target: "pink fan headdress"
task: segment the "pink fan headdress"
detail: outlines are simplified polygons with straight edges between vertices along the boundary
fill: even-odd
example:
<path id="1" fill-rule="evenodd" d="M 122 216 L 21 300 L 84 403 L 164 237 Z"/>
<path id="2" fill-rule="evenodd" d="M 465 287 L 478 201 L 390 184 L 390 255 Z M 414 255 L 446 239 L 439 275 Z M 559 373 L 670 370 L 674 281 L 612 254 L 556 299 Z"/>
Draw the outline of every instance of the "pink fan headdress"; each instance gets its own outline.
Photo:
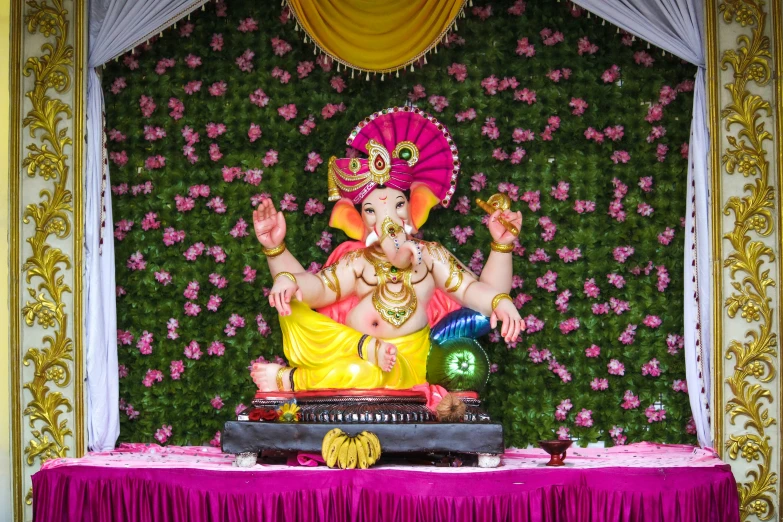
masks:
<path id="1" fill-rule="evenodd" d="M 430 189 L 444 207 L 448 205 L 454 193 L 460 166 L 457 149 L 448 130 L 435 118 L 417 108 L 405 106 L 389 108 L 375 113 L 358 124 L 351 133 L 346 143 L 355 149 L 368 154 L 368 158 L 330 158 L 328 173 L 329 201 L 347 198 L 357 205 L 376 187 L 389 187 L 403 191 L 410 190 L 412 183 L 423 183 Z"/>

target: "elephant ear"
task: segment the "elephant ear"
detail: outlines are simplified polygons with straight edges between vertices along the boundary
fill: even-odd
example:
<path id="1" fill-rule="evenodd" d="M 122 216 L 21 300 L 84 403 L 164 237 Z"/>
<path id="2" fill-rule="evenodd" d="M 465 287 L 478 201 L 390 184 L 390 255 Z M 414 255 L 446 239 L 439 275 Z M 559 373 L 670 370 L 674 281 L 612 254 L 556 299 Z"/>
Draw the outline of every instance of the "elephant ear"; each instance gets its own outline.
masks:
<path id="1" fill-rule="evenodd" d="M 355 240 L 362 240 L 364 236 L 364 224 L 359 213 L 356 209 L 351 200 L 347 198 L 341 198 L 335 205 L 331 213 L 329 224 L 331 226 L 343 230 L 347 236 Z"/>
<path id="2" fill-rule="evenodd" d="M 410 199 L 410 216 L 414 226 L 418 230 L 427 220 L 431 209 L 441 201 L 426 184 L 420 183 L 415 183 L 411 186 Z"/>

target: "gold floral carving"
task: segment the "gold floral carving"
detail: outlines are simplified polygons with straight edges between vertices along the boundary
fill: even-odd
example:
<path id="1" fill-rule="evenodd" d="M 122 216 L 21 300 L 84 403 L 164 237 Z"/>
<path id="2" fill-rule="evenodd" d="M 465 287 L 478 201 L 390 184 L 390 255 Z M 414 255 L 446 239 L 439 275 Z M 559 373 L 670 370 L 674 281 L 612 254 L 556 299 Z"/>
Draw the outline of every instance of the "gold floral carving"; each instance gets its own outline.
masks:
<path id="1" fill-rule="evenodd" d="M 23 358 L 24 366 L 33 366 L 33 378 L 22 386 L 33 396 L 22 413 L 28 418 L 32 437 L 24 449 L 27 464 L 32 466 L 37 458 L 41 464 L 50 458 L 65 457 L 69 449 L 67 438 L 74 434 L 62 415 L 73 408 L 70 400 L 59 391 L 52 390 L 52 386 L 66 388 L 72 380 L 69 362 L 73 360 L 73 340 L 69 336 L 63 296 L 72 290 L 65 280 L 64 270 L 72 268 L 70 256 L 49 243 L 51 236 L 62 240 L 70 236 L 73 193 L 67 188 L 69 173 L 67 147 L 73 145 L 67 128 L 62 125 L 64 120 L 72 118 L 71 107 L 50 93 L 62 94 L 70 88 L 74 54 L 73 47 L 67 43 L 69 26 L 62 0 L 42 1 L 28 0 L 25 21 L 27 31 L 32 34 L 39 33 L 48 39 L 41 47 L 42 56 L 28 58 L 23 68 L 24 75 L 34 77 L 34 87 L 24 94 L 32 106 L 22 123 L 36 142 L 28 145 L 27 157 L 21 162 L 29 177 L 39 176 L 53 183 L 53 188 L 40 191 L 41 201 L 27 205 L 23 214 L 25 224 L 35 224 L 34 234 L 25 239 L 33 251 L 22 266 L 30 297 L 21 311 L 28 326 L 38 325 L 52 332 L 42 338 L 42 346 L 29 348 Z"/>
<path id="2" fill-rule="evenodd" d="M 744 340 L 731 340 L 725 352 L 726 360 L 734 360 L 734 366 L 726 380 L 730 393 L 725 402 L 725 411 L 731 424 L 742 423 L 743 433 L 730 435 L 724 443 L 730 459 L 744 458 L 748 463 L 757 463 L 745 475 L 746 481 L 737 481 L 743 521 L 754 515 L 761 520 L 770 520 L 775 516 L 777 475 L 773 469 L 772 426 L 778 423 L 769 410 L 773 399 L 771 385 L 776 375 L 775 364 L 777 340 L 771 290 L 776 284 L 770 273 L 770 265 L 776 261 L 773 248 L 760 239 L 772 235 L 774 228 L 775 190 L 770 181 L 770 164 L 766 157 L 765 142 L 772 141 L 772 134 L 767 131 L 763 117 L 773 115 L 770 102 L 747 89 L 751 82 L 759 86 L 766 86 L 772 79 L 770 41 L 765 32 L 767 14 L 762 0 L 724 0 L 718 5 L 724 21 L 750 28 L 750 35 L 743 34 L 737 38 L 738 48 L 722 52 L 721 68 L 733 71 L 733 82 L 725 85 L 731 100 L 720 112 L 727 132 L 737 132 L 727 136 L 729 146 L 724 152 L 721 159 L 726 172 L 731 175 L 738 173 L 749 179 L 742 197 L 731 196 L 723 207 L 724 214 L 733 217 L 733 228 L 723 236 L 732 246 L 724 261 L 724 268 L 728 268 L 733 290 L 723 304 L 729 317 L 744 319 L 751 327 L 746 333 Z"/>

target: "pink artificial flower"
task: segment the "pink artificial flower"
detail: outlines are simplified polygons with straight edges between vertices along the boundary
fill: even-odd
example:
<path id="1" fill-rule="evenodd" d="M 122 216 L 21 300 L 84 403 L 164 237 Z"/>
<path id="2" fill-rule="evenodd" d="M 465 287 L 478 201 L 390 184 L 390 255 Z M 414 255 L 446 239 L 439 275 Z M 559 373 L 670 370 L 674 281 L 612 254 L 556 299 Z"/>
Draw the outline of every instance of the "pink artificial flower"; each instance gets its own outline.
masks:
<path id="1" fill-rule="evenodd" d="M 587 102 L 580 98 L 573 97 L 568 105 L 573 108 L 572 113 L 573 115 L 580 116 L 585 113 L 586 109 L 590 106 Z"/>
<path id="2" fill-rule="evenodd" d="M 588 128 L 584 133 L 585 139 L 592 140 L 597 143 L 603 143 L 605 137 L 603 133 L 597 130 L 592 127 L 588 127 Z"/>
<path id="3" fill-rule="evenodd" d="M 299 204 L 295 203 L 296 197 L 291 194 L 287 193 L 284 196 L 283 200 L 280 201 L 279 206 L 282 211 L 287 211 L 292 212 L 297 210 Z"/>
<path id="4" fill-rule="evenodd" d="M 640 406 L 640 401 L 638 396 L 634 395 L 631 390 L 626 390 L 623 397 L 624 402 L 621 406 L 622 408 L 627 410 L 636 408 Z"/>
<path id="5" fill-rule="evenodd" d="M 494 95 L 498 93 L 499 80 L 493 75 L 483 79 L 480 84 L 484 89 L 486 95 Z"/>
<path id="6" fill-rule="evenodd" d="M 624 135 L 624 126 L 620 125 L 611 126 L 604 128 L 603 132 L 607 137 L 613 141 L 618 141 L 622 139 Z"/>
<path id="7" fill-rule="evenodd" d="M 635 337 L 636 333 L 637 325 L 632 324 L 628 324 L 626 328 L 623 332 L 618 338 L 618 339 L 622 344 L 627 345 L 633 344 Z"/>
<path id="8" fill-rule="evenodd" d="M 559 440 L 567 440 L 570 438 L 569 435 L 569 428 L 565 426 L 561 425 L 556 431 L 556 435 L 557 435 Z"/>
<path id="9" fill-rule="evenodd" d="M 184 373 L 185 369 L 184 364 L 182 360 L 177 360 L 175 361 L 171 361 L 170 366 L 170 376 L 172 380 L 180 380 L 181 375 Z"/>
<path id="10" fill-rule="evenodd" d="M 562 334 L 566 335 L 573 331 L 577 330 L 580 326 L 580 322 L 579 322 L 578 318 L 573 317 L 566 320 L 560 323 L 559 328 Z"/>
<path id="11" fill-rule="evenodd" d="M 346 111 L 346 107 L 344 103 L 337 104 L 327 103 L 323 108 L 321 112 L 322 119 L 328 119 L 332 118 L 335 114 Z"/>
<path id="12" fill-rule="evenodd" d="M 518 147 L 510 154 L 510 164 L 519 164 L 526 155 L 526 150 Z"/>
<path id="13" fill-rule="evenodd" d="M 184 350 L 184 354 L 187 358 L 197 360 L 202 356 L 202 353 L 199 344 L 194 340 L 187 345 Z"/>
<path id="14" fill-rule="evenodd" d="M 620 275 L 616 273 L 611 273 L 606 275 L 609 283 L 619 289 L 623 288 L 626 283 L 625 279 Z"/>
<path id="15" fill-rule="evenodd" d="M 558 31 L 553 32 L 550 28 L 545 28 L 540 31 L 540 35 L 543 40 L 544 45 L 551 46 L 564 41 L 564 36 L 562 32 Z"/>
<path id="16" fill-rule="evenodd" d="M 109 159 L 119 167 L 123 167 L 127 163 L 129 159 L 125 150 L 118 152 L 109 152 Z"/>
<path id="17" fill-rule="evenodd" d="M 244 33 L 257 31 L 259 27 L 258 22 L 249 16 L 247 19 L 241 20 L 237 30 Z"/>
<path id="18" fill-rule="evenodd" d="M 591 410 L 583 409 L 578 413 L 576 414 L 575 419 L 575 425 L 582 427 L 590 427 L 593 425 L 592 412 Z"/>
<path id="19" fill-rule="evenodd" d="M 163 271 L 158 271 L 153 274 L 157 282 L 163 284 L 163 286 L 167 286 L 168 284 L 172 282 L 172 278 L 169 272 Z"/>
<path id="20" fill-rule="evenodd" d="M 608 379 L 604 378 L 594 378 L 590 384 L 592 390 L 597 391 L 602 391 L 608 389 L 609 384 Z"/>
<path id="21" fill-rule="evenodd" d="M 263 162 L 264 166 L 268 168 L 278 163 L 278 153 L 275 149 L 270 149 L 265 155 Z"/>
<path id="22" fill-rule="evenodd" d="M 474 234 L 473 228 L 469 226 L 463 227 L 457 226 L 452 228 L 451 229 L 451 234 L 457 241 L 457 243 L 461 245 L 466 243 L 468 238 L 473 236 Z"/>
<path id="23" fill-rule="evenodd" d="M 218 341 L 213 341 L 208 348 L 207 354 L 211 356 L 217 356 L 219 357 L 224 355 L 225 351 L 225 346 L 222 342 Z"/>
<path id="24" fill-rule="evenodd" d="M 661 162 L 665 161 L 669 148 L 667 144 L 659 143 L 656 148 L 656 156 L 658 161 Z"/>
<path id="25" fill-rule="evenodd" d="M 471 108 L 466 110 L 455 114 L 455 118 L 457 122 L 469 121 L 474 120 L 477 116 L 475 109 Z"/>
<path id="26" fill-rule="evenodd" d="M 548 291 L 549 292 L 557 292 L 556 282 L 558 277 L 558 273 L 548 270 L 543 276 L 536 278 L 536 282 L 538 287 Z"/>
<path id="27" fill-rule="evenodd" d="M 113 94 L 118 94 L 127 87 L 126 79 L 123 77 L 117 77 L 113 82 L 110 89 Z"/>
<path id="28" fill-rule="evenodd" d="M 418 100 L 426 97 L 426 94 L 424 86 L 420 84 L 416 84 L 413 88 L 412 92 L 408 93 L 408 98 L 412 103 Z"/>
<path id="29" fill-rule="evenodd" d="M 261 138 L 262 134 L 262 130 L 261 130 L 260 126 L 254 123 L 251 123 L 250 127 L 247 134 L 250 142 L 252 143 Z"/>
<path id="30" fill-rule="evenodd" d="M 212 84 L 208 89 L 209 94 L 214 97 L 219 97 L 224 96 L 227 91 L 227 83 L 224 81 L 220 81 Z"/>
<path id="31" fill-rule="evenodd" d="M 630 154 L 626 151 L 614 151 L 610 157 L 610 158 L 615 164 L 622 163 L 624 164 L 630 162 Z"/>
<path id="32" fill-rule="evenodd" d="M 434 111 L 438 113 L 442 112 L 449 104 L 447 99 L 443 96 L 431 95 L 428 100 L 429 104 L 432 105 Z"/>
<path id="33" fill-rule="evenodd" d="M 278 37 L 271 38 L 271 42 L 274 52 L 275 56 L 283 56 L 292 50 L 292 46 L 288 43 Z"/>
<path id="34" fill-rule="evenodd" d="M 198 298 L 198 293 L 200 289 L 200 284 L 196 281 L 192 281 L 188 283 L 188 284 L 183 294 L 185 298 L 190 300 L 194 300 Z"/>
<path id="35" fill-rule="evenodd" d="M 210 446 L 218 448 L 220 448 L 222 443 L 221 442 L 221 432 L 217 431 L 214 436 L 209 442 Z"/>
<path id="36" fill-rule="evenodd" d="M 281 84 L 287 84 L 291 78 L 291 74 L 287 71 L 278 67 L 274 67 L 271 73 L 271 77 L 279 79 Z"/>
<path id="37" fill-rule="evenodd" d="M 686 381 L 685 381 L 678 379 L 673 381 L 672 387 L 673 391 L 678 392 L 688 393 L 688 389 Z"/>
<path id="38" fill-rule="evenodd" d="M 659 243 L 666 246 L 670 244 L 673 239 L 675 234 L 675 230 L 667 226 L 663 233 L 658 234 L 657 238 Z"/>
<path id="39" fill-rule="evenodd" d="M 467 71 L 467 67 L 463 64 L 456 63 L 452 63 L 447 69 L 447 73 L 455 78 L 459 82 L 464 82 L 468 75 Z"/>
<path id="40" fill-rule="evenodd" d="M 658 104 L 653 104 L 648 110 L 648 112 L 644 119 L 651 124 L 662 119 L 663 115 L 663 110 L 662 106 Z"/>
<path id="41" fill-rule="evenodd" d="M 620 69 L 617 65 L 613 65 L 602 74 L 601 79 L 606 83 L 613 83 L 617 81 L 620 77 Z"/>
<path id="42" fill-rule="evenodd" d="M 574 204 L 574 210 L 580 214 L 585 213 L 589 213 L 595 211 L 595 202 L 591 201 L 581 200 L 576 200 Z"/>
<path id="43" fill-rule="evenodd" d="M 556 251 L 561 260 L 565 263 L 570 263 L 576 261 L 582 257 L 581 249 L 579 248 L 570 249 L 567 247 L 562 247 Z"/>
<path id="44" fill-rule="evenodd" d="M 600 354 L 601 350 L 599 346 L 598 346 L 594 344 L 589 347 L 585 349 L 585 353 L 586 357 L 591 358 L 597 358 Z"/>
<path id="45" fill-rule="evenodd" d="M 475 274 L 480 275 L 483 270 L 483 265 L 484 257 L 482 252 L 478 249 L 474 251 L 468 266 Z M 470 228 L 469 226 L 465 228 Z"/>
<path id="46" fill-rule="evenodd" d="M 202 61 L 201 57 L 192 54 L 188 54 L 184 60 L 188 68 L 195 69 L 202 65 Z"/>
<path id="47" fill-rule="evenodd" d="M 213 34 L 211 39 L 210 46 L 212 50 L 217 52 L 222 50 L 224 43 L 222 34 Z"/>
<path id="48" fill-rule="evenodd" d="M 164 424 L 161 428 L 156 431 L 154 438 L 161 444 L 166 443 L 168 439 L 172 434 L 172 426 L 168 424 L 168 426 Z"/>
<path id="49" fill-rule="evenodd" d="M 657 288 L 659 292 L 663 292 L 667 288 L 670 281 L 669 275 L 667 270 L 665 266 L 661 265 L 656 266 L 657 276 Z"/>
<path id="50" fill-rule="evenodd" d="M 297 68 L 297 72 L 299 80 L 305 78 L 314 70 L 315 64 L 311 61 L 303 61 L 298 63 Z"/>
<path id="51" fill-rule="evenodd" d="M 497 128 L 495 123 L 496 119 L 493 117 L 489 117 L 485 119 L 485 123 L 482 127 L 482 135 L 487 136 L 491 140 L 498 140 L 500 133 L 498 128 Z"/>
<path id="52" fill-rule="evenodd" d="M 243 281 L 251 283 L 254 282 L 255 278 L 256 278 L 257 270 L 256 270 L 252 268 L 248 265 L 246 265 L 243 269 L 243 277 L 244 275 Z"/>
<path id="53" fill-rule="evenodd" d="M 318 153 L 312 150 L 308 155 L 306 164 L 304 170 L 308 172 L 315 172 L 317 166 L 323 163 L 322 159 Z"/>
<path id="54" fill-rule="evenodd" d="M 295 104 L 291 103 L 291 104 L 284 105 L 278 108 L 278 114 L 282 117 L 287 121 L 295 118 L 297 114 L 297 109 Z"/>
<path id="55" fill-rule="evenodd" d="M 148 369 L 142 382 L 145 387 L 150 387 L 156 382 L 162 382 L 163 378 L 163 374 L 160 370 L 152 369 Z"/>
<path id="56" fill-rule="evenodd" d="M 666 419 L 666 411 L 663 407 L 657 408 L 653 405 L 651 405 L 645 410 L 645 414 L 648 419 L 648 423 L 660 422 Z"/>
<path id="57" fill-rule="evenodd" d="M 138 251 L 131 255 L 126 263 L 127 268 L 132 271 L 143 270 L 146 268 L 146 262 L 143 255 Z"/>
<path id="58" fill-rule="evenodd" d="M 162 75 L 166 73 L 166 70 L 175 66 L 177 60 L 168 58 L 163 58 L 159 60 L 156 66 L 155 71 L 158 75 Z"/>
<path id="59" fill-rule="evenodd" d="M 644 51 L 637 51 L 633 56 L 634 60 L 636 63 L 645 67 L 652 67 L 654 60 L 650 54 Z"/>
<path id="60" fill-rule="evenodd" d="M 528 261 L 534 264 L 538 262 L 550 262 L 550 257 L 543 249 L 539 248 L 533 253 L 528 256 Z"/>
<path id="61" fill-rule="evenodd" d="M 338 93 L 342 93 L 345 88 L 346 88 L 346 84 L 343 78 L 339 76 L 335 76 L 331 78 L 330 83 L 331 87 Z M 410 99 L 410 93 L 409 96 Z"/>
<path id="62" fill-rule="evenodd" d="M 475 174 L 471 178 L 471 190 L 477 192 L 484 189 L 486 185 L 486 176 L 480 172 Z"/>
<path id="63" fill-rule="evenodd" d="M 219 214 L 223 214 L 227 211 L 227 207 L 221 197 L 213 197 L 208 203 L 207 201 L 206 207 L 211 208 L 214 212 Z"/>
<path id="64" fill-rule="evenodd" d="M 184 311 L 185 315 L 192 316 L 197 316 L 201 313 L 201 308 L 198 304 L 191 302 L 186 302 L 184 305 Z"/>
<path id="65" fill-rule="evenodd" d="M 587 297 L 593 298 L 597 298 L 600 294 L 600 289 L 596 284 L 594 278 L 590 278 L 585 281 L 584 286 L 584 292 Z"/>
<path id="66" fill-rule="evenodd" d="M 269 103 L 270 99 L 263 90 L 259 88 L 249 95 L 250 102 L 255 105 L 259 107 L 265 107 Z"/>
<path id="67" fill-rule="evenodd" d="M 316 125 L 315 120 L 313 115 L 310 115 L 299 127 L 299 132 L 304 135 L 309 135 L 313 129 L 315 129 Z"/>
<path id="68" fill-rule="evenodd" d="M 551 187 L 550 195 L 557 200 L 564 201 L 568 199 L 569 195 L 570 184 L 563 181 L 559 181 L 556 187 L 554 186 Z"/>
<path id="69" fill-rule="evenodd" d="M 607 364 L 608 372 L 611 375 L 623 376 L 625 370 L 624 366 L 621 362 L 616 359 L 611 359 L 609 363 Z"/>
<path id="70" fill-rule="evenodd" d="M 553 240 L 557 231 L 557 227 L 548 216 L 542 216 L 538 221 L 539 226 L 541 226 L 543 230 L 541 236 L 544 240 L 544 241 L 548 242 Z"/>
<path id="71" fill-rule="evenodd" d="M 574 407 L 570 399 L 563 399 L 558 405 L 555 410 L 554 416 L 556 420 L 562 421 L 566 419 L 568 412 Z M 535 344 L 533 348 L 535 351 Z"/>
<path id="72" fill-rule="evenodd" d="M 172 109 L 169 114 L 175 121 L 180 119 L 183 117 L 185 108 L 183 102 L 176 98 L 173 97 L 169 99 L 168 107 Z"/>
<path id="73" fill-rule="evenodd" d="M 655 377 L 660 376 L 661 372 L 659 365 L 659 362 L 655 357 L 648 362 L 642 365 L 641 371 L 643 376 L 650 376 Z"/>
<path id="74" fill-rule="evenodd" d="M 224 405 L 222 398 L 218 395 L 211 399 L 210 403 L 212 407 L 218 410 L 222 409 Z"/>
<path id="75" fill-rule="evenodd" d="M 517 47 L 515 51 L 516 55 L 524 56 L 528 58 L 532 58 L 536 53 L 534 45 L 530 43 L 528 37 L 525 37 L 517 41 Z"/>
<path id="76" fill-rule="evenodd" d="M 654 315 L 647 315 L 643 321 L 643 324 L 648 327 L 654 329 L 658 328 L 662 324 L 662 320 L 658 316 Z"/>
<path id="77" fill-rule="evenodd" d="M 585 54 L 590 54 L 590 55 L 594 54 L 598 51 L 599 47 L 595 44 L 591 44 L 587 36 L 584 36 L 578 40 L 578 54 L 581 56 Z"/>

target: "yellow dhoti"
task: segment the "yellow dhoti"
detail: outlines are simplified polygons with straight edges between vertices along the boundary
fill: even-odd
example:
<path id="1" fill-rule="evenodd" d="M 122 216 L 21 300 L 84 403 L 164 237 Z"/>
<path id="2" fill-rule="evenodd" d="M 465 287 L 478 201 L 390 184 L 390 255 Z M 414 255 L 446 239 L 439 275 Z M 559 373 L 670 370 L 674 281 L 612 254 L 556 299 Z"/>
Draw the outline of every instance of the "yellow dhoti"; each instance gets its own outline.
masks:
<path id="1" fill-rule="evenodd" d="M 383 372 L 379 367 L 360 358 L 358 352 L 358 343 L 363 334 L 324 315 L 314 311 L 299 301 L 291 301 L 292 314 L 280 317 L 284 353 L 290 365 L 297 369 L 294 374 L 295 391 L 323 389 L 370 389 L 374 388 L 407 389 L 426 382 L 426 366 L 430 347 L 429 326 L 406 336 L 382 340 L 397 346 L 397 361 L 391 372 Z M 367 348 L 374 349 L 373 343 L 365 343 L 365 358 Z"/>

